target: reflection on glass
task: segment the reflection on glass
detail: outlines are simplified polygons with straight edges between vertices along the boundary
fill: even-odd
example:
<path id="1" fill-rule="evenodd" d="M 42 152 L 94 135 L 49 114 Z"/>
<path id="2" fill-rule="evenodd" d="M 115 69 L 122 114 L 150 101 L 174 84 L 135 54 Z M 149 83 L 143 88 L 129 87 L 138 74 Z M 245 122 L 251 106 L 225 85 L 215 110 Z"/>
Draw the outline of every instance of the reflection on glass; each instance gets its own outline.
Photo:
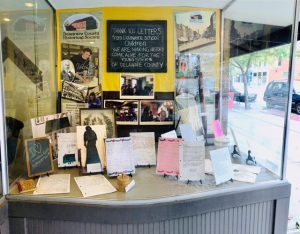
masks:
<path id="1" fill-rule="evenodd" d="M 26 172 L 25 156 L 23 151 L 24 145 L 24 140 L 32 137 L 31 123 L 29 119 L 39 116 L 55 113 L 56 109 L 55 101 L 56 93 L 54 66 L 54 53 L 55 49 L 53 29 L 53 14 L 52 10 L 46 2 L 40 1 L 29 1 L 26 6 L 23 2 L 18 0 L 8 1 L 0 0 L 1 9 L 0 18 L 7 18 L 1 24 L 2 34 L 1 38 L 4 62 L 4 82 L 6 115 L 7 141 L 9 172 L 10 183 L 14 182 L 18 177 Z"/>
<path id="2" fill-rule="evenodd" d="M 225 19 L 224 22 L 224 52 L 223 93 L 223 97 L 231 95 L 232 101 L 223 100 L 223 124 L 225 128 L 232 129 L 231 134 L 228 130 L 229 135 L 235 135 L 235 144 L 238 145 L 242 155 L 241 162 L 244 163 L 249 156 L 257 162 L 257 164 L 266 169 L 266 174 L 270 176 L 269 178 L 280 178 L 282 170 L 283 138 L 284 131 L 285 109 L 288 99 L 288 77 L 290 54 L 290 48 L 293 1 L 276 1 L 274 13 L 272 11 L 265 15 L 258 15 L 257 5 L 253 2 L 247 2 L 247 14 L 243 15 L 243 11 L 246 9 L 241 2 L 237 1 L 224 12 Z M 285 10 L 284 14 L 288 15 L 280 20 L 276 14 L 276 8 Z M 267 1 L 261 1 L 260 7 L 268 5 Z M 270 18 L 277 19 L 270 22 Z"/>

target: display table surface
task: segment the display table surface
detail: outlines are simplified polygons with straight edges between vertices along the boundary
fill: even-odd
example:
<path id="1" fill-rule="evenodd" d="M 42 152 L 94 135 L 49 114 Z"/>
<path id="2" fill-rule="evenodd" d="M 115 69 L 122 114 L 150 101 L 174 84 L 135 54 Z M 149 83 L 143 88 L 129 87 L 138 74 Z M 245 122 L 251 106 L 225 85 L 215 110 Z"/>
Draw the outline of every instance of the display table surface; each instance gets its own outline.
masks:
<path id="1" fill-rule="evenodd" d="M 176 177 L 157 175 L 155 172 L 155 166 L 150 167 L 140 167 L 136 169 L 136 173 L 132 176 L 136 184 L 133 189 L 126 193 L 122 192 L 117 192 L 85 198 L 82 195 L 73 177 L 81 176 L 78 168 L 62 169 L 58 169 L 55 165 L 56 171 L 54 173 L 71 174 L 70 193 L 66 194 L 44 195 L 32 195 L 32 192 L 20 194 L 19 193 L 16 185 L 11 186 L 10 195 L 19 195 L 14 198 L 17 199 L 26 199 L 56 201 L 63 201 L 65 202 L 70 201 L 74 202 L 76 200 L 81 203 L 90 202 L 96 203 L 101 201 L 112 202 L 116 201 L 121 202 L 125 202 L 126 204 L 131 201 L 134 202 L 142 201 L 143 203 L 148 202 L 152 203 L 158 199 L 178 199 L 179 196 L 199 196 L 205 192 L 212 192 L 216 190 L 218 194 L 220 189 L 235 189 L 239 187 L 255 186 L 252 184 L 235 181 L 230 181 L 217 186 L 215 184 L 214 176 L 206 174 L 202 185 L 200 182 L 190 182 L 189 184 L 177 180 Z M 264 181 L 269 181 L 276 180 L 276 176 L 263 168 L 257 177 L 256 184 L 258 184 Z M 111 183 L 116 187 L 116 177 L 108 178 Z"/>

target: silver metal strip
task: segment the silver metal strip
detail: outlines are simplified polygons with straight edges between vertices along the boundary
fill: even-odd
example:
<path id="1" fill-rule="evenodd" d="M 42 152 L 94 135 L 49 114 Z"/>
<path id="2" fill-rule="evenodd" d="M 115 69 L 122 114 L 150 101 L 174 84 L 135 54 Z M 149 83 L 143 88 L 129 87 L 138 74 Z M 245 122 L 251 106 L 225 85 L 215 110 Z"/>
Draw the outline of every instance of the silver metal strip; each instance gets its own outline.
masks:
<path id="1" fill-rule="evenodd" d="M 0 144 L 1 150 L 0 148 L 1 156 L 1 168 L 2 182 L 2 186 L 3 192 L 2 190 L 3 195 L 4 195 L 8 194 L 9 188 L 8 166 L 7 157 L 7 145 L 6 138 L 7 140 L 6 133 L 5 109 L 4 84 L 4 73 L 3 66 L 4 66 L 2 58 L 2 43 L 0 43 Z M 0 39 L 1 37 L 1 25 L 0 27 Z"/>
<path id="2" fill-rule="evenodd" d="M 294 13 L 293 24 L 291 38 L 290 60 L 289 63 L 289 75 L 288 80 L 289 90 L 288 101 L 285 112 L 284 128 L 283 135 L 282 156 L 281 178 L 284 179 L 286 178 L 286 174 L 288 150 L 289 133 L 290 123 L 291 108 L 292 100 L 294 74 L 296 61 L 297 42 L 298 30 L 299 19 L 300 5 L 300 0 L 295 0 Z"/>

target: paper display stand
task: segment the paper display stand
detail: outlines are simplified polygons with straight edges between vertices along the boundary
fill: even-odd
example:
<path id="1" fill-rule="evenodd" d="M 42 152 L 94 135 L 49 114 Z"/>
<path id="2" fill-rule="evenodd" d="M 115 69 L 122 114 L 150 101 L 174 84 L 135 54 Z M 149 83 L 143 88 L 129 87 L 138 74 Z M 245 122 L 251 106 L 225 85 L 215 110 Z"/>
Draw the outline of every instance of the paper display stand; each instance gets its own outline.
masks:
<path id="1" fill-rule="evenodd" d="M 135 169 L 133 155 L 133 149 L 132 138 L 130 137 L 125 137 L 123 138 L 110 138 L 105 140 L 106 149 L 107 165 L 107 175 L 110 176 L 117 176 L 121 174 L 129 174 L 131 175 L 135 173 Z"/>
<path id="2" fill-rule="evenodd" d="M 179 172 L 179 162 L 180 148 L 182 143 L 182 139 L 166 138 L 159 138 L 158 147 L 157 162 L 156 173 L 159 174 L 166 176 L 166 175 L 177 176 L 178 178 Z"/>
<path id="3" fill-rule="evenodd" d="M 27 167 L 28 177 L 32 177 L 50 173 L 54 171 L 53 163 L 52 152 L 49 138 L 45 137 L 40 137 L 42 138 L 36 138 L 28 140 L 25 140 L 26 155 Z"/>

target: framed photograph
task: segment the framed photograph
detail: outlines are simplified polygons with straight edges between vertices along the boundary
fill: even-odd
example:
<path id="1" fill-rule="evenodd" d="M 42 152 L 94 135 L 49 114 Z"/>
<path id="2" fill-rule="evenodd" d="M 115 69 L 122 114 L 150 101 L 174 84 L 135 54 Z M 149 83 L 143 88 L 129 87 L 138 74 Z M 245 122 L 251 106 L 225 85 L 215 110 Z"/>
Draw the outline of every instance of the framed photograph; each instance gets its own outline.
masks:
<path id="1" fill-rule="evenodd" d="M 152 74 L 121 74 L 120 79 L 120 99 L 154 99 L 154 75 Z"/>
<path id="2" fill-rule="evenodd" d="M 140 112 L 141 110 L 140 119 L 140 125 L 170 125 L 174 124 L 174 101 L 172 100 L 160 100 L 150 101 L 146 100 L 144 101 L 140 101 Z"/>
<path id="3" fill-rule="evenodd" d="M 108 138 L 116 137 L 116 128 L 115 113 L 114 109 L 80 109 L 80 124 L 83 125 L 105 125 L 106 127 L 106 134 Z"/>
<path id="4" fill-rule="evenodd" d="M 28 177 L 32 177 L 41 175 L 53 172 L 54 169 L 53 164 L 53 160 L 51 147 L 49 138 L 45 137 L 40 137 L 42 138 L 37 138 L 25 140 L 25 144 L 26 156 L 27 167 Z"/>
<path id="5" fill-rule="evenodd" d="M 104 107 L 107 108 L 112 108 L 115 110 L 116 122 L 117 125 L 138 125 L 139 116 L 138 107 L 138 101 L 130 100 L 105 100 L 104 103 Z"/>

